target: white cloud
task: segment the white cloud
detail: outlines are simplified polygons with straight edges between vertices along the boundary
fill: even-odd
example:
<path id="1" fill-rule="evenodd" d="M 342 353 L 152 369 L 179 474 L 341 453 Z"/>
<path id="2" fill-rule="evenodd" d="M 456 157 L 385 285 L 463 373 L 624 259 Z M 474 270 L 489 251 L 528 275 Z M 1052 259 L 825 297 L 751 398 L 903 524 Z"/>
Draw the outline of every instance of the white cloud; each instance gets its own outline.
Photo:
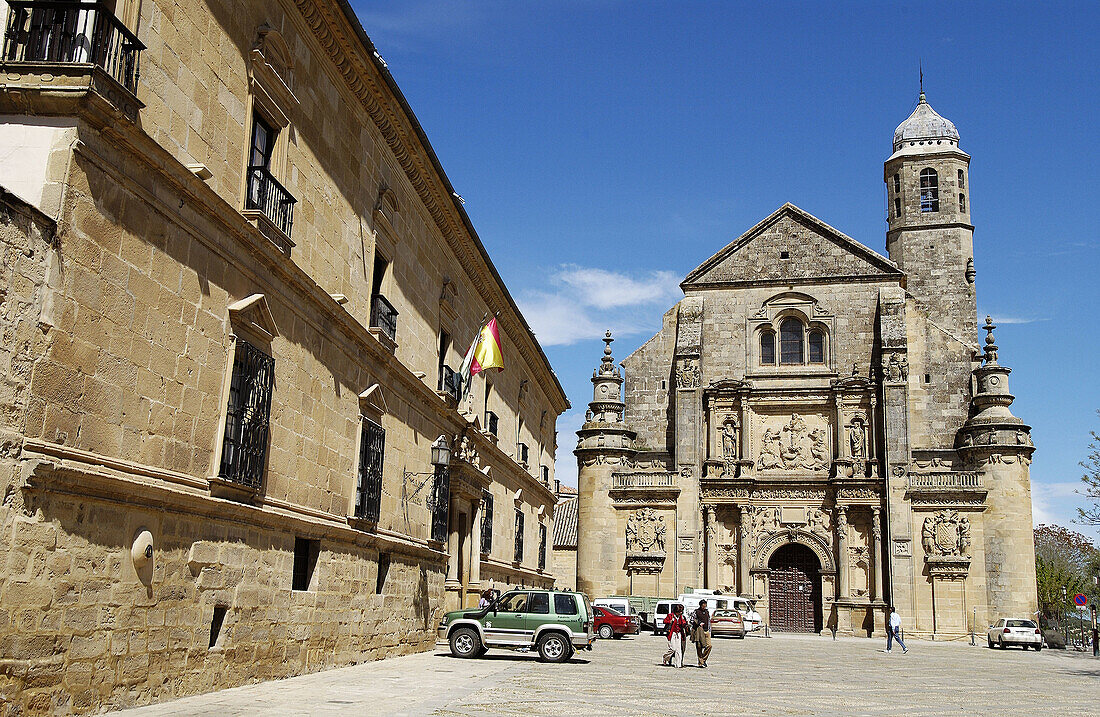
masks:
<path id="1" fill-rule="evenodd" d="M 581 339 L 595 337 L 609 327 L 619 336 L 636 334 L 655 324 L 661 314 L 654 307 L 666 308 L 680 298 L 677 276 L 668 271 L 650 271 L 632 275 L 596 267 L 585 267 L 570 264 L 561 266 L 548 277 L 549 289 L 529 290 L 518 297 L 519 306 L 543 346 L 570 345 Z"/>
<path id="2" fill-rule="evenodd" d="M 1081 484 L 1077 481 L 1067 481 L 1045 482 L 1038 480 L 1033 480 L 1031 485 L 1033 521 L 1033 525 L 1048 524 L 1055 524 L 1071 527 L 1077 517 L 1076 504 L 1079 497 L 1078 490 Z"/>
<path id="3" fill-rule="evenodd" d="M 1038 322 L 1047 321 L 1048 319 L 1044 317 L 1029 317 L 1006 315 L 1001 315 L 994 313 L 990 313 L 993 319 L 993 323 L 998 325 L 1021 324 L 1026 324 Z"/>

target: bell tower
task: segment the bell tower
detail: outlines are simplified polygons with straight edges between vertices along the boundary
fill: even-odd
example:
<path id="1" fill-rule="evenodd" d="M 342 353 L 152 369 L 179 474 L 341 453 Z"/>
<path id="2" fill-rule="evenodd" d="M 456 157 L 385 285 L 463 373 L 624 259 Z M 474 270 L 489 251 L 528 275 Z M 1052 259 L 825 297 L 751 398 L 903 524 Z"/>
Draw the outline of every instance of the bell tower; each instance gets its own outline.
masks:
<path id="1" fill-rule="evenodd" d="M 908 358 L 914 375 L 909 383 L 910 395 L 928 409 L 916 416 L 915 436 L 953 435 L 967 418 L 969 405 L 969 378 L 978 349 L 973 232 L 970 221 L 969 174 L 970 156 L 959 148 L 959 134 L 954 124 L 937 113 L 928 102 L 922 88 L 914 111 L 895 129 L 892 155 L 885 161 L 884 170 L 888 208 L 887 252 L 905 273 L 905 291 L 916 316 L 923 318 L 922 329 L 910 329 Z"/>

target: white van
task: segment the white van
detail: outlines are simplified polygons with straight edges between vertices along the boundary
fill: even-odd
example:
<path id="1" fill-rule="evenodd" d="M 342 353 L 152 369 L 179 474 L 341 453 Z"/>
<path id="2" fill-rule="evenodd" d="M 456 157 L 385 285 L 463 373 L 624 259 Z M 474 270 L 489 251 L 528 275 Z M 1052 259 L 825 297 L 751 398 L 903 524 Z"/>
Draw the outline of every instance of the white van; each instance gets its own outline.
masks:
<path id="1" fill-rule="evenodd" d="M 623 615 L 633 615 L 637 614 L 632 609 L 628 598 L 624 597 L 608 597 L 593 600 L 592 604 L 596 606 L 604 607 L 613 609 Z"/>
<path id="2" fill-rule="evenodd" d="M 672 610 L 672 606 L 676 604 L 684 605 L 678 600 L 658 600 L 655 605 L 654 617 L 653 621 L 654 625 L 654 635 L 661 635 L 664 631 L 664 620 Z"/>
<path id="3" fill-rule="evenodd" d="M 676 600 L 685 606 L 685 616 L 687 616 L 699 607 L 699 603 L 705 599 L 708 609 L 712 612 L 717 609 L 733 609 L 730 596 L 715 593 L 713 590 L 698 590 L 691 593 L 680 594 Z"/>
<path id="4" fill-rule="evenodd" d="M 755 631 L 761 627 L 762 621 L 760 614 L 755 609 L 755 602 L 753 598 L 743 597 L 738 596 L 730 599 L 731 609 L 737 610 L 741 614 L 746 632 Z"/>

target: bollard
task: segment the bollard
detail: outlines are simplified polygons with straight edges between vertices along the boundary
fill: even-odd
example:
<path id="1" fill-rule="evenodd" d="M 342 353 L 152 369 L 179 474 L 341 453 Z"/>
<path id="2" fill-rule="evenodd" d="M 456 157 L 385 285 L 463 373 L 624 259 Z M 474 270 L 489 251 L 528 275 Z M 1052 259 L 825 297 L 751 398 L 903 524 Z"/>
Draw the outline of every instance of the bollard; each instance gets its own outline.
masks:
<path id="1" fill-rule="evenodd" d="M 1100 644 L 1098 644 L 1097 612 L 1097 610 L 1095 603 L 1091 607 L 1092 636 L 1093 650 L 1093 656 L 1096 657 L 1100 656 Z"/>

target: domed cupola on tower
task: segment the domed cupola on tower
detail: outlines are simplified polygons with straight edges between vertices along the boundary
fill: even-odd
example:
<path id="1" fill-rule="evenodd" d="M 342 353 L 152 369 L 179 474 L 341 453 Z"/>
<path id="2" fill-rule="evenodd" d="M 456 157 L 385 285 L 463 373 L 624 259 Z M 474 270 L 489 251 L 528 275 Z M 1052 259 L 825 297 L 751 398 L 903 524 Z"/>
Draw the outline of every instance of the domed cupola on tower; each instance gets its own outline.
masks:
<path id="1" fill-rule="evenodd" d="M 894 134 L 893 149 L 895 153 L 905 150 L 910 153 L 927 151 L 948 146 L 957 147 L 960 137 L 954 124 L 936 112 L 927 101 L 923 90 L 919 96 L 918 104 L 909 117 L 897 127 Z"/>

